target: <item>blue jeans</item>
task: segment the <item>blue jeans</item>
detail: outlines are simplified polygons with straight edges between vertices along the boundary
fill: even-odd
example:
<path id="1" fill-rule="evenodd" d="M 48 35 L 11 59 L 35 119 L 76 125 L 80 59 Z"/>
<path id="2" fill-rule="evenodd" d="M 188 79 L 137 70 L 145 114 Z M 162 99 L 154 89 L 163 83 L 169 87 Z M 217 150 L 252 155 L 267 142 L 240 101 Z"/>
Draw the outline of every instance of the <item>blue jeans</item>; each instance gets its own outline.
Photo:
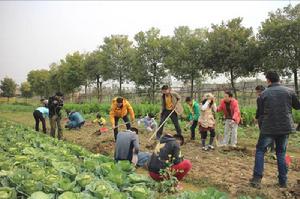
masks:
<path id="1" fill-rule="evenodd" d="M 279 176 L 278 174 L 279 184 L 283 184 L 287 183 L 287 166 L 285 161 L 286 151 L 287 144 L 289 135 L 264 135 L 260 134 L 257 145 L 256 144 L 255 164 L 253 173 L 253 177 L 257 178 L 261 178 L 263 177 L 264 165 L 264 155 L 267 150 L 268 146 L 275 140 L 276 148 L 277 164 L 278 168 Z"/>

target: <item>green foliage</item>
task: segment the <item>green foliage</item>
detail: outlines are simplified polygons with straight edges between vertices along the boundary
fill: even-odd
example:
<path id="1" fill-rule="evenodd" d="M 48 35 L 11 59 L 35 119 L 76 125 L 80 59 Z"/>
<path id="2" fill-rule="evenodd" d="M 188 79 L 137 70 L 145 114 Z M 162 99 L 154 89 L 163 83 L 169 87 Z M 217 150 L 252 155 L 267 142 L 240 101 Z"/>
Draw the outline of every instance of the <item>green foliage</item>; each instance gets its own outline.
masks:
<path id="1" fill-rule="evenodd" d="M 119 95 L 121 95 L 122 88 L 122 84 L 130 79 L 130 66 L 132 65 L 134 57 L 134 51 L 132 47 L 132 42 L 128 40 L 128 36 L 124 35 L 113 35 L 110 37 L 105 37 L 104 40 L 104 44 L 100 46 L 101 51 L 102 49 L 103 58 L 103 62 L 105 69 L 105 73 L 109 79 L 116 80 L 119 82 Z"/>
<path id="2" fill-rule="evenodd" d="M 31 105 L 25 104 L 27 105 L 23 104 L 0 104 L 0 107 L 1 111 L 5 111 L 20 112 L 29 112 L 33 111 L 35 107 Z"/>
<path id="3" fill-rule="evenodd" d="M 256 41 L 251 28 L 247 28 L 242 25 L 242 18 L 235 18 L 225 23 L 223 22 L 219 25 L 212 25 L 212 31 L 208 33 L 208 50 L 205 65 L 212 68 L 216 73 L 227 74 L 230 80 L 232 88 L 236 96 L 235 82 L 237 78 L 244 76 L 248 76 L 252 71 L 253 73 L 255 68 L 259 62 L 258 51 L 256 47 Z"/>
<path id="4" fill-rule="evenodd" d="M 148 91 L 151 91 L 151 100 L 154 104 L 155 92 L 158 87 L 162 82 L 162 80 L 166 73 L 165 72 L 164 59 L 167 53 L 166 49 L 168 45 L 165 45 L 168 43 L 169 39 L 160 35 L 160 29 L 152 28 L 145 32 L 140 32 L 136 34 L 134 38 L 137 43 L 135 54 L 135 62 L 132 68 L 131 76 L 131 80 L 135 82 L 138 87 L 142 86 L 148 89 Z"/>
<path id="5" fill-rule="evenodd" d="M 42 70 L 34 70 L 30 71 L 27 75 L 27 80 L 30 84 L 31 86 L 31 90 L 37 95 L 42 96 L 46 96 L 46 97 L 50 95 L 50 90 L 49 79 L 50 75 L 48 70 L 44 69 L 40 69 Z"/>
<path id="6" fill-rule="evenodd" d="M 264 62 L 265 69 L 276 69 L 284 74 L 288 74 L 293 73 L 294 77 L 295 91 L 299 93 L 298 85 L 297 80 L 298 70 L 300 66 L 300 44 L 299 32 L 300 24 L 300 4 L 297 4 L 294 8 L 290 3 L 288 6 L 278 10 L 274 12 L 269 13 L 269 18 L 264 21 L 259 31 L 259 38 L 261 46 L 261 50 L 264 56 L 263 62 Z"/>
<path id="7" fill-rule="evenodd" d="M 24 82 L 22 83 L 20 88 L 22 97 L 23 97 L 27 98 L 32 97 L 33 93 L 32 92 L 31 87 L 29 82 Z"/>
<path id="8" fill-rule="evenodd" d="M 1 79 L 0 88 L 2 91 L 1 95 L 4 97 L 7 97 L 9 99 L 10 97 L 14 97 L 15 96 L 16 88 L 17 85 L 16 84 L 13 80 L 13 79 L 6 77 L 2 80 Z"/>
<path id="9" fill-rule="evenodd" d="M 146 180 L 142 178 L 131 180 L 125 176 L 133 174 L 134 167 L 128 162 L 122 161 L 116 164 L 112 158 L 97 154 L 93 154 L 78 146 L 67 142 L 62 142 L 42 134 L 37 134 L 34 131 L 15 124 L 0 120 L 0 185 L 8 188 L 0 188 L 0 198 L 14 198 L 15 188 L 20 198 L 28 198 L 53 199 L 55 194 L 57 198 L 64 199 L 72 199 L 76 198 L 80 199 L 111 198 L 138 198 L 149 197 L 153 194 L 146 186 L 151 187 L 153 183 L 150 179 Z M 121 189 L 124 193 L 120 194 Z"/>
<path id="10" fill-rule="evenodd" d="M 170 51 L 166 59 L 166 66 L 170 69 L 172 74 L 177 78 L 186 82 L 191 81 L 191 94 L 193 91 L 194 81 L 204 74 L 208 72 L 207 67 L 204 65 L 207 54 L 206 44 L 205 39 L 206 41 L 206 30 L 202 29 L 198 29 L 192 30 L 188 28 L 190 27 L 184 26 L 180 26 L 174 30 L 174 36 L 171 38 Z"/>

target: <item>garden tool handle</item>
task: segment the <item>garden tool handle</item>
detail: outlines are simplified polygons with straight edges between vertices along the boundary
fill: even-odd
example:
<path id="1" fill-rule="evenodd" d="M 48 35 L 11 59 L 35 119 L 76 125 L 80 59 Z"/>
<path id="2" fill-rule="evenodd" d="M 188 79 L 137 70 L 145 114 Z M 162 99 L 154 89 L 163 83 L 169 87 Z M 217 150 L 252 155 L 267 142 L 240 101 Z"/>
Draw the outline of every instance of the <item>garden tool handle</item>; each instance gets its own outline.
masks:
<path id="1" fill-rule="evenodd" d="M 166 122 L 167 120 L 175 110 L 175 107 L 170 113 L 161 124 L 151 136 L 148 140 L 148 143 L 160 129 Z"/>

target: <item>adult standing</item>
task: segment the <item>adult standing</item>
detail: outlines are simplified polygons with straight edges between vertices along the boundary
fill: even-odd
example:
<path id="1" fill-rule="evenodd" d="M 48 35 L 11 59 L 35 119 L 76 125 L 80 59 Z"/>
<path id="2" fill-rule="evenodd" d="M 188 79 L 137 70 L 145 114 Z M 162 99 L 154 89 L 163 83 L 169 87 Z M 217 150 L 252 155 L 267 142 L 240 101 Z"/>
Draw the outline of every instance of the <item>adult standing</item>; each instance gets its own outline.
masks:
<path id="1" fill-rule="evenodd" d="M 171 91 L 171 88 L 167 85 L 163 85 L 161 89 L 162 95 L 162 108 L 160 118 L 160 122 L 159 126 L 161 126 L 161 128 L 157 131 L 156 138 L 158 140 L 159 140 L 162 134 L 164 125 L 162 125 L 169 115 L 175 127 L 177 135 L 181 135 L 181 129 L 179 124 L 178 115 L 181 115 L 183 112 L 183 108 L 181 104 L 180 105 L 181 99 L 181 98 L 179 94 L 173 91 Z"/>
<path id="2" fill-rule="evenodd" d="M 112 127 L 114 130 L 114 137 L 116 141 L 117 139 L 118 131 L 118 127 L 117 129 L 119 119 L 122 118 L 125 123 L 128 130 L 132 127 L 131 126 L 128 116 L 128 112 L 130 115 L 131 122 L 133 122 L 135 118 L 134 110 L 133 109 L 129 102 L 124 98 L 122 97 L 117 97 L 112 100 L 112 101 L 110 113 L 110 119 L 112 126 Z"/>
<path id="3" fill-rule="evenodd" d="M 225 119 L 224 138 L 221 145 L 225 146 L 228 145 L 230 139 L 230 142 L 231 146 L 235 147 L 237 143 L 237 135 L 238 123 L 239 125 L 241 119 L 240 114 L 240 112 L 238 102 L 234 97 L 233 99 L 233 94 L 229 91 L 225 91 L 224 94 L 224 99 L 222 99 L 220 104 L 217 110 L 219 112 L 223 112 L 224 114 Z"/>
<path id="4" fill-rule="evenodd" d="M 39 123 L 41 120 L 43 131 L 46 135 L 46 122 L 45 120 L 48 116 L 49 118 L 49 109 L 45 107 L 38 107 L 33 113 L 33 114 L 35 121 L 35 130 L 38 131 L 39 131 Z"/>
<path id="5" fill-rule="evenodd" d="M 59 92 L 55 92 L 57 93 L 53 96 L 49 98 L 48 103 L 49 110 L 50 128 L 51 126 L 50 135 L 53 137 L 55 137 L 56 127 L 58 132 L 57 135 L 58 139 L 61 140 L 63 135 L 62 136 L 61 118 L 61 110 L 63 106 L 63 93 Z"/>
<path id="6" fill-rule="evenodd" d="M 199 104 L 194 100 L 190 97 L 186 97 L 186 99 L 185 100 L 188 105 L 189 110 L 188 119 L 190 123 L 191 136 L 191 140 L 195 140 L 195 130 L 197 126 L 199 117 L 200 115 L 200 111 Z"/>
<path id="7" fill-rule="evenodd" d="M 216 125 L 214 114 L 217 110 L 217 108 L 215 102 L 215 98 L 212 93 L 206 93 L 203 97 L 203 99 L 201 103 L 201 115 L 199 119 L 199 130 L 201 135 L 201 139 L 202 149 L 206 151 L 206 150 L 210 149 L 214 149 L 213 143 L 215 135 L 215 123 Z M 207 147 L 205 141 L 206 143 L 207 134 L 208 130 L 210 133 L 210 137 L 209 144 Z"/>
<path id="8" fill-rule="evenodd" d="M 280 78 L 276 71 L 270 71 L 266 73 L 266 76 L 268 87 L 260 96 L 260 109 L 259 116 L 261 123 L 260 133 L 256 147 L 255 162 L 253 173 L 253 177 L 250 181 L 251 186 L 255 187 L 260 188 L 261 184 L 261 180 L 263 176 L 264 166 L 264 155 L 266 151 L 268 146 L 275 140 L 278 171 L 278 176 L 279 186 L 283 188 L 287 186 L 287 167 L 285 159 L 286 153 L 286 149 L 288 141 L 289 134 L 295 131 L 294 123 L 292 116 L 292 108 L 296 109 L 300 109 L 300 103 L 298 98 L 293 90 L 283 86 L 279 82 Z"/>

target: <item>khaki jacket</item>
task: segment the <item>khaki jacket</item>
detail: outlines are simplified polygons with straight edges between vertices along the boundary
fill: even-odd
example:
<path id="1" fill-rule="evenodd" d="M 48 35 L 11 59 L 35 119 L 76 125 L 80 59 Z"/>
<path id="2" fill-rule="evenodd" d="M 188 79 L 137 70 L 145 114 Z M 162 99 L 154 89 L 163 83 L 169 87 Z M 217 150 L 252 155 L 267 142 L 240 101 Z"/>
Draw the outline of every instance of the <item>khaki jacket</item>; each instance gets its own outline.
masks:
<path id="1" fill-rule="evenodd" d="M 175 92 L 171 91 L 172 103 L 174 106 L 176 103 L 175 111 L 178 115 L 182 115 L 184 111 L 184 110 L 181 104 L 181 98 L 179 94 Z M 162 111 L 166 109 L 165 99 L 165 95 L 163 93 L 162 98 Z"/>

